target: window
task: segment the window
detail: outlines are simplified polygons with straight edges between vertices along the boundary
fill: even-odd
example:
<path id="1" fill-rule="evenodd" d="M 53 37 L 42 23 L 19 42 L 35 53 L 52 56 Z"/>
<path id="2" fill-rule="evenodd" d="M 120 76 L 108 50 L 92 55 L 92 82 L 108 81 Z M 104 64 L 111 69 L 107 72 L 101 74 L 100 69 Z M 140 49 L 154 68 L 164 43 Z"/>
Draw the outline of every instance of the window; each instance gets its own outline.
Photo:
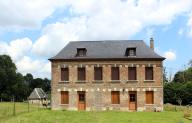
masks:
<path id="1" fill-rule="evenodd" d="M 112 104 L 120 104 L 120 95 L 119 91 L 112 91 L 111 94 L 111 100 Z"/>
<path id="2" fill-rule="evenodd" d="M 152 91 L 146 91 L 146 104 L 154 104 L 154 92 Z"/>
<path id="3" fill-rule="evenodd" d="M 126 53 L 125 55 L 128 56 L 136 56 L 136 48 L 127 48 Z"/>
<path id="4" fill-rule="evenodd" d="M 85 102 L 85 94 L 84 93 L 80 93 L 79 96 L 79 102 Z"/>
<path id="5" fill-rule="evenodd" d="M 61 91 L 61 104 L 69 104 L 69 95 L 68 91 Z"/>
<path id="6" fill-rule="evenodd" d="M 146 67 L 145 70 L 145 80 L 153 80 L 153 67 Z"/>
<path id="7" fill-rule="evenodd" d="M 69 81 L 69 69 L 67 68 L 61 68 L 61 81 Z"/>
<path id="8" fill-rule="evenodd" d="M 82 68 L 78 68 L 78 80 L 85 80 L 86 76 L 85 69 L 84 67 Z"/>
<path id="9" fill-rule="evenodd" d="M 94 80 L 102 80 L 102 67 L 94 67 Z"/>
<path id="10" fill-rule="evenodd" d="M 119 80 L 119 67 L 112 67 L 111 70 L 111 80 Z"/>
<path id="11" fill-rule="evenodd" d="M 129 67 L 128 70 L 128 79 L 131 80 L 136 80 L 137 79 L 136 74 L 136 67 Z"/>
<path id="12" fill-rule="evenodd" d="M 135 102 L 136 100 L 136 94 L 130 94 L 130 102 Z"/>
<path id="13" fill-rule="evenodd" d="M 86 48 L 77 48 L 77 55 L 75 56 L 83 57 L 81 56 L 86 56 L 86 52 L 87 52 Z"/>

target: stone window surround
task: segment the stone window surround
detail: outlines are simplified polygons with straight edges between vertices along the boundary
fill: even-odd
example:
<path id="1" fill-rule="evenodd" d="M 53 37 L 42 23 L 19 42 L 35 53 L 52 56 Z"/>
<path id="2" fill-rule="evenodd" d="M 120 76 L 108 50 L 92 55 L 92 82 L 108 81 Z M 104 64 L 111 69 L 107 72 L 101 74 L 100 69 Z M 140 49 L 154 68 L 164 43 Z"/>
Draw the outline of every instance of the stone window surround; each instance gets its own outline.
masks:
<path id="1" fill-rule="evenodd" d="M 135 89 L 133 88 L 129 90 L 124 91 L 126 90 L 123 91 L 123 89 L 118 89 L 114 88 L 109 90 L 108 88 L 108 92 L 112 92 L 116 91 L 119 92 L 120 95 L 121 92 L 125 93 L 123 92 L 135 91 L 139 92 L 140 91 L 146 92 L 147 91 L 152 91 L 154 95 L 157 90 L 157 88 L 147 88 L 144 90 L 140 90 L 140 88 Z M 68 91 L 69 94 L 71 91 L 72 90 L 68 90 L 65 88 L 62 90 L 60 89 L 56 90 L 60 93 L 62 91 Z M 76 88 L 75 92 L 79 91 L 83 91 L 88 92 L 87 90 L 89 89 L 83 90 L 85 89 L 80 88 L 79 90 L 77 89 Z M 145 102 L 145 106 L 151 106 L 155 105 L 155 103 L 151 104 L 146 104 Z M 58 105 L 64 106 L 68 106 L 69 104 L 70 103 L 66 104 L 60 104 Z M 103 91 L 105 92 L 107 89 L 105 91 L 104 90 L 100 90 L 98 87 L 95 91 Z M 111 103 L 111 105 L 120 105 L 120 103 L 116 103 L 118 104 L 114 103 L 116 104 Z M 119 102 L 120 100 L 121 102 L 121 97 L 119 94 Z"/>
<path id="2" fill-rule="evenodd" d="M 76 92 L 79 91 L 83 91 L 88 92 L 91 91 L 89 92 L 100 91 L 104 91 L 102 92 L 109 91 L 107 92 L 116 91 L 124 92 L 135 91 L 139 92 L 141 91 L 145 92 L 147 91 L 151 91 L 155 92 L 158 91 L 158 88 L 162 89 L 161 88 L 163 87 L 159 86 L 159 87 L 157 86 L 155 87 L 145 87 L 131 88 L 109 88 L 111 87 L 107 88 L 81 88 L 83 87 L 77 88 L 68 88 L 64 87 L 64 88 L 57 89 L 57 92 L 66 91 L 70 91 L 68 92 L 72 91 Z"/>
<path id="3" fill-rule="evenodd" d="M 127 68 L 130 67 L 136 67 L 136 69 L 139 67 L 153 67 L 153 69 L 157 67 L 162 67 L 162 66 L 158 64 L 159 65 L 155 64 L 150 64 L 151 63 L 147 64 L 72 64 L 74 65 L 62 64 L 58 65 L 58 69 L 63 68 L 69 67 L 67 68 L 73 67 L 77 67 L 75 68 L 81 67 L 85 67 L 85 69 L 88 67 L 92 67 L 90 66 L 96 67 L 94 66 L 99 67 L 106 67 L 104 66 L 111 67 L 120 67 L 118 68 L 123 67 Z M 124 82 L 121 79 L 119 80 L 112 80 L 109 82 L 113 83 L 117 83 Z M 139 82 L 139 80 L 126 80 L 127 83 L 135 83 Z M 92 80 L 92 83 L 104 83 L 104 81 L 102 80 L 98 81 L 96 80 Z M 149 83 L 153 83 L 156 81 L 154 80 L 145 80 L 142 82 Z M 66 84 L 72 82 L 70 81 L 61 81 L 61 78 L 59 82 L 61 85 L 61 83 L 65 84 L 66 82 Z M 84 80 L 86 81 L 78 81 L 78 80 L 75 82 L 80 83 L 86 83 L 89 81 Z M 153 75 L 155 72 L 154 70 Z M 121 74 L 121 73 L 122 72 L 118 73 Z M 61 73 L 60 74 L 61 76 Z"/>

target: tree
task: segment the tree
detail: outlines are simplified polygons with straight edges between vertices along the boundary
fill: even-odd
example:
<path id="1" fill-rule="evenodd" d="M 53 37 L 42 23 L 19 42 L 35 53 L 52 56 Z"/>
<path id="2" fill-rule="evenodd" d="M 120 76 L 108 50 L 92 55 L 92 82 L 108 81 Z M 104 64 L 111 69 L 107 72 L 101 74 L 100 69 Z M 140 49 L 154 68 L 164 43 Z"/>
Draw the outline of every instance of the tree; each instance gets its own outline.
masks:
<path id="1" fill-rule="evenodd" d="M 14 89 L 12 85 L 16 84 L 15 83 L 14 79 L 15 81 L 16 79 L 16 68 L 15 64 L 14 64 L 9 56 L 5 55 L 0 55 L 0 93 L 1 99 L 6 100 L 10 100 L 14 94 Z"/>
<path id="2" fill-rule="evenodd" d="M 192 68 L 192 60 L 190 60 L 188 64 L 190 68 L 191 66 Z"/>
<path id="3" fill-rule="evenodd" d="M 185 82 L 185 78 L 184 80 L 185 76 L 183 75 L 185 75 L 183 71 L 178 71 L 175 75 L 173 81 L 174 82 L 178 82 L 182 83 Z"/>
<path id="4" fill-rule="evenodd" d="M 163 81 L 164 83 L 168 82 L 166 69 L 164 66 L 163 71 Z"/>
<path id="5" fill-rule="evenodd" d="M 33 88 L 31 86 L 33 82 L 33 75 L 29 73 L 27 73 L 24 77 L 24 82 L 27 88 L 26 89 L 28 95 L 30 95 L 30 94 L 33 90 Z"/>
<path id="6" fill-rule="evenodd" d="M 5 55 L 0 55 L 0 99 L 4 101 L 10 101 L 14 95 L 16 101 L 22 101 L 27 99 L 27 98 L 34 88 L 38 87 L 41 88 L 47 92 L 50 92 L 50 80 L 46 78 L 44 79 L 38 78 L 34 79 L 32 74 L 29 73 L 24 76 L 21 73 L 17 72 L 16 71 L 16 66 L 13 62 L 9 56 Z"/>

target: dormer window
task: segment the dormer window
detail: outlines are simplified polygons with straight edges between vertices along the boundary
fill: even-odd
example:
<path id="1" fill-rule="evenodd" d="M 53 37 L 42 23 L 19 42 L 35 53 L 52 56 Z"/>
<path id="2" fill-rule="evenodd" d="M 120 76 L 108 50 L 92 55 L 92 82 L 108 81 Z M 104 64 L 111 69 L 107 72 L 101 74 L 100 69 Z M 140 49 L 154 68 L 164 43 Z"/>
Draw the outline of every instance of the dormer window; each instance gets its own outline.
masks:
<path id="1" fill-rule="evenodd" d="M 86 52 L 87 52 L 86 48 L 77 48 L 77 55 L 75 56 L 83 57 L 81 56 L 86 56 Z"/>
<path id="2" fill-rule="evenodd" d="M 125 55 L 128 56 L 136 56 L 136 48 L 127 48 L 126 53 Z"/>

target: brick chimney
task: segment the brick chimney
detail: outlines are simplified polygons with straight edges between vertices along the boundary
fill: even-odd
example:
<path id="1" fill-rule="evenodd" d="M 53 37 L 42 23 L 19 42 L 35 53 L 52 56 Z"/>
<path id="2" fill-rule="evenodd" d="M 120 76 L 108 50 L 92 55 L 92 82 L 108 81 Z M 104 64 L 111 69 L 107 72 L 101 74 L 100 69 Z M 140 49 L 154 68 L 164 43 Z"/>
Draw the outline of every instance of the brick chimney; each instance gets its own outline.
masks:
<path id="1" fill-rule="evenodd" d="M 150 38 L 150 47 L 153 51 L 154 49 L 154 42 L 153 38 Z"/>

